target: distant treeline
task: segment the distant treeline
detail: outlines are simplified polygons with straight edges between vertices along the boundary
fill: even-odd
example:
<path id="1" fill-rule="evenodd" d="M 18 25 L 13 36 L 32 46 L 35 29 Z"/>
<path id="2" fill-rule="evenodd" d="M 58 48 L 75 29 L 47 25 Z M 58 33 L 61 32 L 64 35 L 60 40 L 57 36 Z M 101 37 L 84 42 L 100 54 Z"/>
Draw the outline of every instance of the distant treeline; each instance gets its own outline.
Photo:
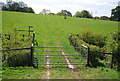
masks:
<path id="1" fill-rule="evenodd" d="M 111 17 L 104 16 L 98 17 L 99 16 L 93 17 L 92 12 L 87 11 L 87 10 L 78 11 L 74 14 L 76 15 L 72 15 L 72 13 L 70 11 L 66 10 L 62 10 L 56 14 L 51 12 L 51 11 L 47 9 L 43 9 L 42 12 L 41 10 L 39 14 L 50 15 L 54 15 L 65 16 L 65 20 L 67 16 L 73 17 L 86 18 L 91 18 L 97 20 L 98 19 L 105 20 L 120 21 L 120 6 L 116 6 L 116 8 L 112 9 L 111 12 Z M 27 5 L 23 2 L 14 2 L 11 0 L 5 4 L 1 2 L 0 1 L 0 5 L 2 5 L 2 10 L 5 11 L 12 11 L 23 12 L 30 13 L 34 13 L 34 11 L 31 7 L 27 7 Z"/>
<path id="2" fill-rule="evenodd" d="M 27 7 L 27 5 L 23 2 L 15 2 L 11 1 L 13 2 L 7 2 L 7 4 L 3 3 L 2 8 L 3 11 L 12 11 L 23 12 L 30 13 L 34 13 L 34 11 L 31 7 Z"/>
<path id="3" fill-rule="evenodd" d="M 54 15 L 65 16 L 65 20 L 67 16 L 72 17 L 85 18 L 91 18 L 97 20 L 107 20 L 116 21 L 120 21 L 120 6 L 116 6 L 116 8 L 112 9 L 111 12 L 111 17 L 105 16 L 98 17 L 98 16 L 93 17 L 92 12 L 87 11 L 87 10 L 78 11 L 74 14 L 76 15 L 72 15 L 72 13 L 70 11 L 66 10 L 62 10 L 56 14 L 51 12 L 51 11 L 47 9 L 43 9 L 39 14 L 48 15 Z"/>

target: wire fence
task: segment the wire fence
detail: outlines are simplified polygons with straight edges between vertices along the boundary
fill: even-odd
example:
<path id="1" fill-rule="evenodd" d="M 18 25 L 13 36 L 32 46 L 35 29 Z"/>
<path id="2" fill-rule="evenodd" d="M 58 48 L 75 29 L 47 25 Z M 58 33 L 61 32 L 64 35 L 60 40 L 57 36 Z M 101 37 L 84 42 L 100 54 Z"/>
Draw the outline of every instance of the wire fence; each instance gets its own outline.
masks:
<path id="1" fill-rule="evenodd" d="M 30 30 L 31 26 L 29 26 L 29 30 L 17 30 L 4 34 L 0 34 L 0 37 L 2 41 L 3 41 L 1 47 L 3 48 L 0 48 L 0 52 L 2 56 L 1 55 L 2 61 L 2 66 L 8 67 L 11 66 L 31 66 L 33 64 L 32 61 L 33 55 L 32 57 L 33 51 L 32 53 L 34 44 L 35 32 L 32 30 Z M 19 35 L 17 31 L 21 31 L 28 32 L 27 34 L 29 35 L 26 35 L 26 33 L 19 33 Z M 32 31 L 32 35 L 31 33 Z"/>
<path id="2" fill-rule="evenodd" d="M 2 51 L 2 66 L 8 67 L 12 66 L 10 67 L 14 66 L 12 67 L 17 66 L 30 66 L 31 64 L 31 54 L 30 56 L 31 52 L 31 50 L 30 52 L 31 48 L 18 48 L 16 49 L 10 49 L 4 50 L 0 50 L 1 53 Z"/>

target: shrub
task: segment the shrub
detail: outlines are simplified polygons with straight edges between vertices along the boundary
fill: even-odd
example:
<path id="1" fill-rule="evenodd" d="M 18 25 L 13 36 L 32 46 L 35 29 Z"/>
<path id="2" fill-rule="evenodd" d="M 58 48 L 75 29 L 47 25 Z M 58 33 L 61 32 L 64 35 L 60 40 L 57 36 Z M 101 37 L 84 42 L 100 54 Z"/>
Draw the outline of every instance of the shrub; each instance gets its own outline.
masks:
<path id="1" fill-rule="evenodd" d="M 106 65 L 106 62 L 110 61 L 106 59 L 108 58 L 104 56 L 106 55 L 98 52 L 104 51 L 105 53 L 104 49 L 100 48 L 106 45 L 105 44 L 106 40 L 104 39 L 107 39 L 103 36 L 99 34 L 96 34 L 89 30 L 88 30 L 85 32 L 85 31 L 81 33 L 83 34 L 76 34 L 78 35 L 72 34 L 69 36 L 70 44 L 74 46 L 75 47 L 82 47 L 80 46 L 84 45 L 90 48 L 90 53 L 89 51 L 90 60 L 89 58 L 90 62 L 90 66 L 94 67 L 101 66 L 108 66 L 110 65 Z M 82 49 L 78 48 L 74 50 L 79 51 L 83 51 L 84 53 L 84 48 Z M 83 56 L 84 56 L 85 53 L 80 54 Z"/>
<path id="2" fill-rule="evenodd" d="M 117 31 L 113 33 L 112 36 L 113 39 L 111 40 L 113 40 L 111 46 L 113 54 L 113 63 L 117 68 L 118 71 L 120 71 L 120 31 Z"/>
<path id="3" fill-rule="evenodd" d="M 31 61 L 30 63 L 30 50 L 13 50 L 9 51 L 6 51 L 2 52 L 2 58 L 3 66 L 23 66 L 30 65 Z M 13 49 L 20 48 L 30 47 L 31 41 L 31 36 L 27 37 L 24 35 L 24 38 L 16 32 L 16 28 L 14 31 L 10 31 L 5 34 L 2 35 L 2 46 L 3 50 L 9 49 Z"/>
<path id="4" fill-rule="evenodd" d="M 101 47 L 103 47 L 105 45 L 106 37 L 100 34 L 93 33 L 92 31 L 87 29 L 88 30 L 83 31 L 80 36 L 80 33 L 79 36 L 81 38 L 87 43 Z"/>
<path id="5" fill-rule="evenodd" d="M 89 61 L 90 59 L 90 65 L 91 67 L 104 66 L 104 64 L 100 62 L 102 60 L 99 58 L 103 58 L 105 56 L 103 55 L 99 53 L 98 53 L 100 49 L 98 46 L 93 45 L 89 45 L 90 49 L 89 56 L 90 56 Z"/>
<path id="6" fill-rule="evenodd" d="M 120 32 L 116 31 L 115 32 L 114 31 L 112 35 L 113 39 L 114 40 L 117 42 L 120 40 Z"/>
<path id="7" fill-rule="evenodd" d="M 17 50 L 15 51 L 3 52 L 3 56 L 2 60 L 3 62 L 3 66 L 15 67 L 18 66 L 30 66 L 31 64 L 31 62 L 30 51 L 26 50 L 18 50 L 20 51 Z"/>
<path id="8" fill-rule="evenodd" d="M 8 32 L 2 35 L 2 48 L 5 49 L 11 49 L 18 48 L 29 47 L 30 46 L 32 41 L 32 37 L 30 35 L 29 37 L 24 35 L 24 39 L 23 36 L 20 35 L 20 33 L 19 35 L 16 29 L 14 29 L 14 31 L 9 30 Z"/>

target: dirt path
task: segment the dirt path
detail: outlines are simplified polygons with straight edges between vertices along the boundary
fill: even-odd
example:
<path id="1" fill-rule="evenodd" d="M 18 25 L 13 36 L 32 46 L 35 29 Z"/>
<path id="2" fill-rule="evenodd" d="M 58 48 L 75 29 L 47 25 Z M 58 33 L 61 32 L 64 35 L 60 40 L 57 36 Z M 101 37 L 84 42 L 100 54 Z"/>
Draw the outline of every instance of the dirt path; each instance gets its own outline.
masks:
<path id="1" fill-rule="evenodd" d="M 62 54 L 63 54 L 67 64 L 70 69 L 75 69 L 75 68 L 70 62 L 68 58 L 62 49 Z"/>
<path id="2" fill-rule="evenodd" d="M 47 81 L 49 81 L 50 77 L 50 58 L 48 50 L 48 48 L 46 48 L 46 63 L 47 69 L 46 67 L 47 71 L 47 74 L 46 72 L 47 76 L 45 77 L 47 77 Z"/>
<path id="3" fill-rule="evenodd" d="M 84 81 L 80 79 L 82 79 L 82 72 L 80 71 L 74 66 L 70 63 L 70 60 L 63 50 L 64 49 L 60 49 L 61 51 L 61 55 L 62 53 L 63 57 L 65 60 L 69 69 L 73 76 L 73 78 L 74 76 L 76 80 L 77 79 L 79 81 Z M 50 74 L 50 69 L 53 69 L 51 68 L 50 67 L 50 56 L 48 51 L 50 50 L 47 48 L 45 49 L 46 53 L 46 71 L 44 76 L 46 80 L 47 81 L 48 81 L 52 78 L 50 78 L 51 72 Z M 80 74 L 80 72 L 81 72 L 81 73 Z M 69 80 L 69 77 L 68 78 Z"/>
<path id="4" fill-rule="evenodd" d="M 74 77 L 75 76 L 77 80 L 78 78 L 78 81 L 84 81 L 80 79 L 83 79 L 79 76 L 81 76 L 80 73 L 77 72 L 80 72 L 77 68 L 70 63 L 70 61 L 63 50 L 61 48 L 62 52 L 62 55 L 63 53 L 64 59 L 65 59 L 68 66 L 68 67 L 72 73 Z M 81 74 L 82 74 L 82 73 L 81 72 Z"/>

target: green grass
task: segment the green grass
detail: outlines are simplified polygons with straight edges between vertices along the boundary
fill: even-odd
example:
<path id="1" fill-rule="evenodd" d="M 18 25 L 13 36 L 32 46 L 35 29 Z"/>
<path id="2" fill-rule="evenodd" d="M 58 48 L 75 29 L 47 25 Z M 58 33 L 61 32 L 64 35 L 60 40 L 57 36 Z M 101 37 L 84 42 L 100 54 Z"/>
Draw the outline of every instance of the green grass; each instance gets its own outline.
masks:
<path id="1" fill-rule="evenodd" d="M 43 79 L 44 77 L 43 76 L 46 70 L 43 68 L 36 69 L 32 67 L 5 67 L 4 69 L 3 67 L 2 75 L 2 79 Z"/>
<path id="2" fill-rule="evenodd" d="M 36 39 L 38 42 L 40 47 L 41 46 L 46 46 L 46 42 L 47 42 L 47 46 L 58 46 L 58 42 L 59 44 L 59 46 L 70 46 L 69 43 L 68 39 L 69 33 L 72 33 L 77 34 L 81 32 L 81 31 L 85 29 L 89 29 L 95 32 L 99 33 L 104 34 L 104 35 L 109 34 L 114 31 L 117 30 L 118 25 L 117 22 L 110 21 L 96 20 L 91 19 L 77 18 L 69 17 L 66 19 L 65 20 L 63 16 L 56 16 L 46 15 L 30 14 L 26 13 L 10 12 L 5 12 L 5 10 L 2 14 L 3 20 L 3 28 L 2 26 L 3 33 L 6 32 L 15 28 L 20 29 L 28 29 L 29 24 L 30 25 L 34 26 L 33 28 L 36 32 Z"/>
<path id="3" fill-rule="evenodd" d="M 50 78 L 53 79 L 76 79 L 76 78 L 68 68 L 52 68 L 50 71 L 51 75 L 50 73 Z"/>
<path id="4" fill-rule="evenodd" d="M 86 67 L 82 66 L 78 68 L 82 73 L 82 77 L 85 79 L 118 79 L 118 72 L 112 69 L 103 67 L 91 68 Z"/>
<path id="5" fill-rule="evenodd" d="M 79 66 L 78 71 L 76 73 L 76 75 L 75 75 L 71 72 L 69 68 L 63 67 L 59 68 L 61 67 L 57 68 L 59 67 L 53 67 L 49 69 L 50 71 L 50 79 L 78 79 L 76 78 L 83 79 L 118 79 L 118 73 L 116 71 L 109 68 L 101 67 L 94 68 L 90 68 L 82 66 Z M 47 70 L 44 68 L 40 68 L 36 69 L 32 67 L 5 67 L 7 68 L 3 68 L 2 77 L 2 79 L 47 79 Z"/>
<path id="6" fill-rule="evenodd" d="M 35 42 L 36 41 L 38 42 L 38 46 L 42 47 L 43 46 L 54 46 L 69 47 L 71 46 L 68 39 L 69 33 L 72 33 L 77 34 L 86 29 L 89 29 L 93 31 L 94 32 L 99 33 L 104 35 L 108 35 L 114 31 L 118 29 L 118 23 L 113 21 L 108 21 L 89 19 L 83 18 L 79 18 L 67 17 L 67 19 L 63 19 L 65 18 L 62 16 L 45 15 L 25 13 L 15 12 L 11 12 L 3 11 L 2 14 L 3 19 L 2 24 L 2 29 L 3 33 L 9 32 L 15 28 L 19 30 L 21 29 L 24 30 L 28 30 L 28 26 L 32 25 L 34 27 L 31 29 L 35 30 L 36 34 Z M 3 78 L 6 79 L 23 79 L 21 78 L 28 79 L 46 79 L 46 69 L 43 69 L 46 66 L 39 66 L 43 68 L 35 69 L 31 67 L 25 67 L 9 68 L 5 68 L 3 71 Z M 114 79 L 118 78 L 117 76 L 117 72 L 113 70 L 106 68 L 103 69 L 105 70 L 101 70 L 102 67 L 98 68 L 86 68 L 83 66 L 82 68 L 81 66 L 77 69 L 79 69 L 78 74 L 79 78 L 86 79 Z M 57 68 L 61 65 L 57 66 L 52 66 L 52 68 L 50 70 L 50 78 L 53 79 L 75 79 L 75 75 L 71 73 L 71 71 L 67 68 Z M 50 62 L 58 62 L 60 61 L 57 59 L 50 59 Z M 28 32 L 19 32 L 19 33 L 28 35 Z M 61 61 L 64 62 L 64 59 L 59 60 Z M 45 64 L 46 59 L 43 59 Z M 41 54 L 47 54 L 42 52 L 41 52 Z M 76 61 L 73 59 L 71 59 L 71 61 Z M 40 50 L 46 50 L 44 49 L 37 49 Z M 78 62 L 81 60 L 75 60 Z M 106 72 L 106 69 L 110 70 Z M 53 54 L 57 54 L 57 53 L 50 53 Z M 37 52 L 34 53 L 37 55 Z M 60 66 L 63 67 L 67 67 L 65 66 Z M 52 49 L 50 50 L 54 50 L 56 49 Z M 65 50 L 67 50 L 66 48 Z M 68 54 L 67 52 L 66 54 Z M 76 52 L 75 54 L 77 54 Z M 82 76 L 81 74 L 82 72 Z"/>

